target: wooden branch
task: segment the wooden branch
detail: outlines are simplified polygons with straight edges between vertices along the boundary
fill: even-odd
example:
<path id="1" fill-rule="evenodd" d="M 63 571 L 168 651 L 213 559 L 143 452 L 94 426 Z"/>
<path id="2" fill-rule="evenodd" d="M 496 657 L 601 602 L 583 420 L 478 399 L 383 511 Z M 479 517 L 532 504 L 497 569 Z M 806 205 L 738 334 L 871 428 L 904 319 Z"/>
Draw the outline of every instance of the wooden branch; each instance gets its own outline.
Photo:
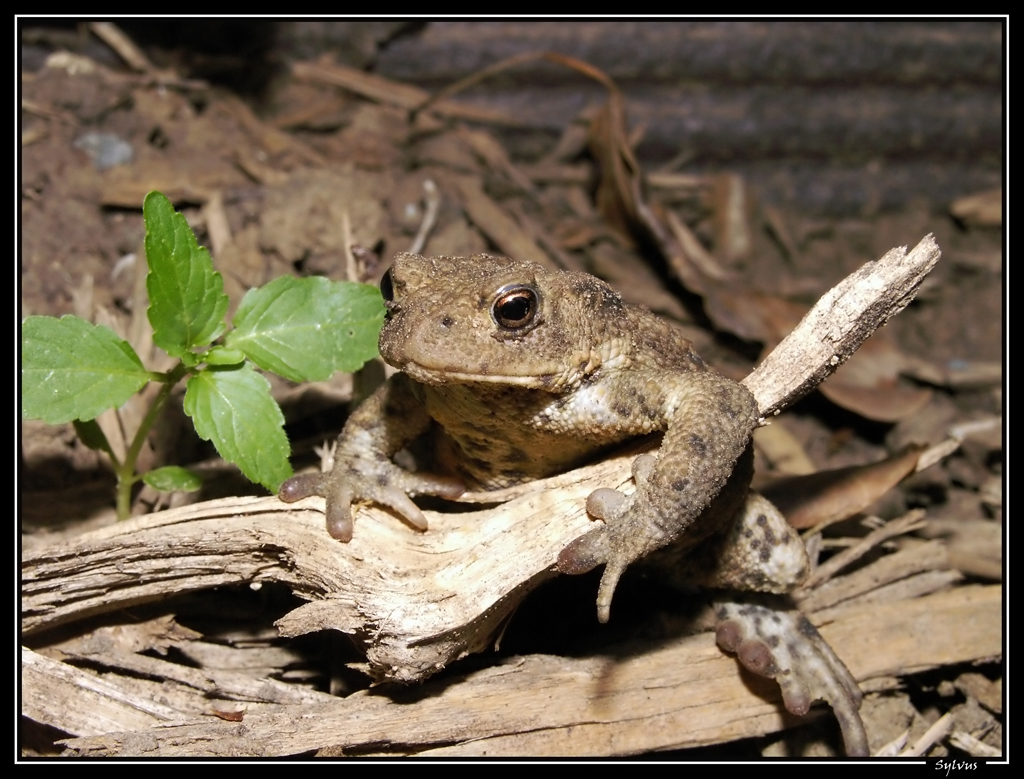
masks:
<path id="1" fill-rule="evenodd" d="M 369 689 L 331 702 L 278 713 L 247 715 L 241 723 L 201 720 L 134 733 L 111 733 L 66 741 L 74 754 L 160 757 L 293 755 L 326 748 L 342 748 L 346 754 L 386 753 L 390 754 L 523 756 L 622 755 L 703 745 L 775 731 L 796 721 L 782 709 L 778 687 L 770 681 L 737 670 L 737 663 L 718 649 L 710 633 L 666 641 L 630 643 L 601 657 L 578 659 L 536 655 L 518 658 L 441 683 L 430 682 L 389 698 Z M 919 599 L 852 610 L 819 629 L 860 680 L 991 657 L 1001 652 L 1001 586 L 965 587 Z"/>
<path id="2" fill-rule="evenodd" d="M 297 635 L 333 627 L 365 644 L 369 663 L 380 677 L 406 682 L 419 681 L 463 655 L 486 648 L 499 624 L 534 586 L 550 576 L 558 551 L 590 526 L 584 508 L 586 496 L 599 486 L 624 486 L 629 479 L 630 454 L 530 486 L 534 489 L 501 505 L 466 514 L 426 513 L 431 529 L 421 535 L 381 509 L 366 507 L 357 516 L 359 533 L 344 547 L 325 535 L 321 497 L 287 505 L 274 498 L 239 498 L 209 502 L 142 517 L 82 536 L 70 543 L 23 553 L 22 627 L 28 634 L 86 616 L 180 593 L 230 584 L 279 581 L 310 602 L 278 622 L 283 635 Z"/>
<path id="3" fill-rule="evenodd" d="M 905 247 L 893 248 L 878 261 L 867 263 L 827 292 L 804 317 L 794 331 L 782 341 L 744 382 L 757 399 L 762 416 L 774 415 L 817 386 L 849 358 L 871 334 L 910 303 L 923 280 L 942 254 L 930 233 L 909 254 Z"/>
<path id="4" fill-rule="evenodd" d="M 144 730 L 159 723 L 179 719 L 179 713 L 172 707 L 158 703 L 150 696 L 143 696 L 132 690 L 125 690 L 122 685 L 22 648 L 22 714 L 38 722 L 45 723 L 69 732 L 91 735 L 118 729 Z"/>

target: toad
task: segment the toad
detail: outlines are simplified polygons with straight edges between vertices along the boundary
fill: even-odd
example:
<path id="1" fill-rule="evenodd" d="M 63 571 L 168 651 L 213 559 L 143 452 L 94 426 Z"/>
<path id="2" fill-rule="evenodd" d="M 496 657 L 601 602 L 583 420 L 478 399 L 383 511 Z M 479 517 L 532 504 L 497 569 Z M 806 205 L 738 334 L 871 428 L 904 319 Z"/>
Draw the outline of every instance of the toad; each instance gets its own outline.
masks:
<path id="1" fill-rule="evenodd" d="M 607 283 L 581 272 L 550 272 L 538 264 L 487 255 L 425 258 L 400 252 L 381 284 L 387 311 L 379 342 L 382 359 L 399 370 L 350 416 L 339 438 L 331 473 L 298 475 L 282 484 L 280 498 L 290 502 L 313 494 L 325 497 L 327 530 L 334 539 L 347 543 L 353 535 L 352 501 L 367 500 L 390 507 L 417 529 L 426 530 L 426 519 L 411 498 L 423 494 L 455 499 L 466 489 L 495 490 L 567 471 L 628 440 L 657 432 L 663 435 L 658 451 L 636 457 L 632 468 L 636 489 L 632 494 L 602 488 L 590 494 L 586 511 L 600 522 L 561 551 L 555 564 L 560 573 L 579 574 L 604 565 L 597 600 L 598 620 L 607 622 L 616 585 L 625 568 L 641 559 L 714 586 L 782 593 L 806 574 L 807 563 L 801 542 L 774 510 L 746 497 L 753 467 L 750 437 L 760 418 L 756 402 L 747 388 L 711 370 L 674 326 L 644 308 L 627 304 Z M 849 752 L 866 754 L 856 682 L 809 622 L 796 614 L 751 603 L 722 605 L 717 640 L 753 671 L 780 680 L 787 709 L 802 714 L 817 697 L 829 700 L 840 719 Z M 409 472 L 392 461 L 394 454 L 429 432 L 432 473 Z"/>

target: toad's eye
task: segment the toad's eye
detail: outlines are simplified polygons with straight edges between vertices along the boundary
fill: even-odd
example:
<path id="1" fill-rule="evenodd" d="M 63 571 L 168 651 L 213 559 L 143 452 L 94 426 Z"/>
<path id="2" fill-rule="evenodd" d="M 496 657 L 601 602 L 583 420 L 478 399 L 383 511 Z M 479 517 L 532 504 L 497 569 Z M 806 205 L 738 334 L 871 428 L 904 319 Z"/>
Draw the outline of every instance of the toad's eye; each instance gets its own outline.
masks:
<path id="1" fill-rule="evenodd" d="M 540 307 L 540 296 L 538 291 L 529 285 L 512 285 L 499 291 L 491 307 L 491 314 L 493 319 L 498 326 L 506 330 L 518 330 L 533 324 Z"/>
<path id="2" fill-rule="evenodd" d="M 391 302 L 394 297 L 394 292 L 392 276 L 392 271 L 390 268 L 381 279 L 379 286 L 382 296 L 385 302 Z"/>

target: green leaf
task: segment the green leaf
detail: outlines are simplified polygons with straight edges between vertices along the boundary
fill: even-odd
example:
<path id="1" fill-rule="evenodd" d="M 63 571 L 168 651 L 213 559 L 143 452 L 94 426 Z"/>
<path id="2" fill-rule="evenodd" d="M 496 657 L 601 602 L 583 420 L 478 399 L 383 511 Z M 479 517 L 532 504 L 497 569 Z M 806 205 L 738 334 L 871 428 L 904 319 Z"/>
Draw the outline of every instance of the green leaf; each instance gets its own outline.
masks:
<path id="1" fill-rule="evenodd" d="M 202 479 L 187 469 L 176 466 L 167 466 L 145 473 L 142 478 L 146 484 L 161 492 L 191 492 L 198 491 L 202 486 Z"/>
<path id="2" fill-rule="evenodd" d="M 79 419 L 92 419 L 107 409 L 119 407 L 150 380 L 150 375 L 129 344 L 108 328 L 94 325 L 75 316 L 65 316 L 60 319 L 32 315 L 22 322 L 22 417 L 29 419 L 42 419 L 53 425 Z"/>
<path id="3" fill-rule="evenodd" d="M 188 379 L 183 409 L 191 417 L 199 436 L 212 442 L 225 460 L 235 463 L 246 477 L 274 492 L 292 472 L 288 459 L 289 445 L 283 429 L 284 421 L 282 412 L 271 396 L 269 382 L 248 364 L 232 369 L 210 368 Z"/>
<path id="4" fill-rule="evenodd" d="M 84 445 L 93 450 L 103 451 L 114 457 L 113 453 L 105 434 L 94 419 L 86 420 L 85 421 L 76 419 L 72 422 L 77 435 Z"/>
<path id="5" fill-rule="evenodd" d="M 169 200 L 160 192 L 151 192 L 145 197 L 143 209 L 146 232 L 145 246 L 149 273 L 146 281 L 150 304 L 148 316 L 154 331 L 154 342 L 172 356 L 181 357 L 190 349 L 207 345 L 224 332 L 228 298 L 223 291 L 223 278 L 213 268 L 209 252 L 198 244 L 183 215 L 175 212 Z"/>
<path id="6" fill-rule="evenodd" d="M 203 355 L 203 361 L 210 365 L 225 366 L 231 366 L 241 364 L 245 359 L 245 355 L 241 350 L 215 346 Z"/>
<path id="7" fill-rule="evenodd" d="M 294 381 L 326 380 L 336 371 L 353 372 L 377 354 L 377 341 L 384 314 L 383 300 L 377 287 L 349 282 L 334 282 L 321 277 L 296 278 L 281 277 L 260 288 L 250 290 L 244 297 L 233 319 L 234 328 L 225 340 L 227 346 L 240 349 L 257 365 Z"/>

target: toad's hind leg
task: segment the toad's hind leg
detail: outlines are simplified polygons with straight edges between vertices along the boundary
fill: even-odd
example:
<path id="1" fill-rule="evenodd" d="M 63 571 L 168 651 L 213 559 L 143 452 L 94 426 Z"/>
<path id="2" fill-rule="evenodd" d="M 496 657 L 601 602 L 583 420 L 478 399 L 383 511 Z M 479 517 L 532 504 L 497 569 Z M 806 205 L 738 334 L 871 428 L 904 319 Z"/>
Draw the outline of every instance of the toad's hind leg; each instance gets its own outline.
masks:
<path id="1" fill-rule="evenodd" d="M 830 702 L 841 727 L 848 755 L 867 755 L 868 745 L 859 713 L 860 693 L 855 680 L 812 624 L 781 594 L 793 590 L 807 575 L 810 566 L 802 540 L 772 503 L 753 491 L 747 493 L 741 508 L 721 534 L 707 539 L 695 549 L 674 545 L 652 554 L 647 561 L 654 573 L 682 588 L 697 585 L 738 591 L 716 607 L 718 643 L 724 650 L 736 653 L 741 663 L 754 673 L 775 679 L 781 686 L 786 710 L 802 716 L 816 698 Z"/>
<path id="2" fill-rule="evenodd" d="M 814 700 L 824 700 L 830 704 L 841 728 L 848 756 L 869 756 L 867 736 L 859 712 L 862 695 L 853 676 L 813 625 L 798 611 L 771 607 L 750 603 L 729 602 L 718 604 L 717 611 L 716 641 L 722 649 L 735 654 L 746 668 L 759 675 L 775 679 L 780 684 L 786 709 L 797 716 L 805 714 Z"/>

